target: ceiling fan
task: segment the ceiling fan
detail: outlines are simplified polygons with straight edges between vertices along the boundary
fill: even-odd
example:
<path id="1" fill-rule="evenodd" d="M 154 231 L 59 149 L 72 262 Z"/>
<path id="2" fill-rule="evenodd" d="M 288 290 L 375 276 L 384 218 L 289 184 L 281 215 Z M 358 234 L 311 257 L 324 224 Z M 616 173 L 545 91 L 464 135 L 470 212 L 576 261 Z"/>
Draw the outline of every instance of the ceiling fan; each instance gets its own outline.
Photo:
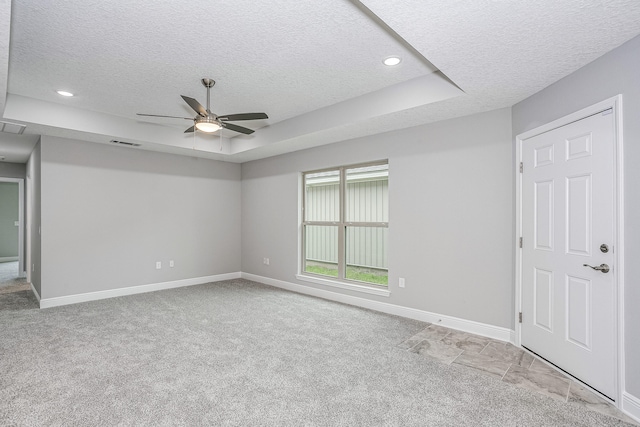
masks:
<path id="1" fill-rule="evenodd" d="M 182 99 L 198 114 L 193 118 L 188 118 L 172 116 L 137 113 L 138 116 L 173 118 L 192 120 L 195 124 L 184 132 L 189 133 L 199 130 L 208 133 L 212 133 L 222 128 L 245 134 L 253 134 L 254 130 L 227 122 L 234 121 L 268 119 L 267 113 L 248 113 L 221 115 L 219 116 L 210 111 L 210 90 L 215 84 L 214 79 L 204 78 L 200 80 L 206 88 L 207 92 L 207 105 L 206 109 L 196 100 L 187 96 L 181 95 Z"/>

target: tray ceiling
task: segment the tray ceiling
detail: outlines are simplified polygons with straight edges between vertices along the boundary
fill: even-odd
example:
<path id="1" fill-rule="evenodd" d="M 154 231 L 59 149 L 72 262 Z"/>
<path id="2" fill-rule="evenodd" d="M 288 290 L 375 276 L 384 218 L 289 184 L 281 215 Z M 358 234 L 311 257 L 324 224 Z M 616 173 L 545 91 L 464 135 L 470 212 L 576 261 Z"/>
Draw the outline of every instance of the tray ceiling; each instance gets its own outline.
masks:
<path id="1" fill-rule="evenodd" d="M 103 143 L 116 139 L 139 143 L 144 149 L 241 162 L 315 146 L 513 105 L 640 33 L 640 2 L 617 0 L 606 2 L 569 0 L 519 1 L 455 1 L 407 0 L 400 4 L 381 0 L 302 2 L 282 0 L 267 2 L 217 2 L 157 1 L 115 2 L 91 1 L 44 2 L 18 0 L 0 5 L 0 17 L 10 30 L 10 43 L 0 30 L 0 56 L 7 64 L 8 72 L 0 72 L 2 120 L 27 124 L 26 134 L 47 134 Z M 270 119 L 240 123 L 258 131 L 248 137 L 225 130 L 222 135 L 184 134 L 186 120 L 139 118 L 137 112 L 188 117 L 195 115 L 179 96 L 186 95 L 205 103 L 206 93 L 199 78 L 210 77 L 218 82 L 212 90 L 212 111 L 218 114 L 265 111 Z M 395 54 L 403 59 L 397 67 L 386 67 L 381 60 Z M 57 95 L 58 88 L 77 94 L 69 99 Z"/>

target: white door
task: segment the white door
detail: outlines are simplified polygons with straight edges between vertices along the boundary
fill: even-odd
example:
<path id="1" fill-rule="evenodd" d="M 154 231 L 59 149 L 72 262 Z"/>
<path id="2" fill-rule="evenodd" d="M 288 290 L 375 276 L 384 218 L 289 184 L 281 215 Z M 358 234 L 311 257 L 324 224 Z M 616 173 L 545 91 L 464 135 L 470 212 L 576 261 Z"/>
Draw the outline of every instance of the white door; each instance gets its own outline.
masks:
<path id="1" fill-rule="evenodd" d="M 522 141 L 522 227 L 523 233 L 522 266 L 522 317 L 521 340 L 522 345 L 609 397 L 615 400 L 616 378 L 616 288 L 613 274 L 615 223 L 614 209 L 615 191 L 614 145 L 615 141 L 614 116 L 611 109 Z"/>

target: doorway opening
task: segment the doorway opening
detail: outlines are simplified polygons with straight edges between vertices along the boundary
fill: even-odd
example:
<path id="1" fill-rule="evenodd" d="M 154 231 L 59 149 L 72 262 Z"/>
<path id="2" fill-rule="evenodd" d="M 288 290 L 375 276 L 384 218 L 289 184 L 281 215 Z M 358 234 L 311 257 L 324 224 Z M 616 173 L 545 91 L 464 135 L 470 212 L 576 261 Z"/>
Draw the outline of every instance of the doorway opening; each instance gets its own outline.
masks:
<path id="1" fill-rule="evenodd" d="M 24 265 L 25 254 L 24 245 L 25 238 L 24 233 L 24 179 L 0 177 L 0 293 L 14 292 L 28 290 L 30 286 L 27 280 Z"/>

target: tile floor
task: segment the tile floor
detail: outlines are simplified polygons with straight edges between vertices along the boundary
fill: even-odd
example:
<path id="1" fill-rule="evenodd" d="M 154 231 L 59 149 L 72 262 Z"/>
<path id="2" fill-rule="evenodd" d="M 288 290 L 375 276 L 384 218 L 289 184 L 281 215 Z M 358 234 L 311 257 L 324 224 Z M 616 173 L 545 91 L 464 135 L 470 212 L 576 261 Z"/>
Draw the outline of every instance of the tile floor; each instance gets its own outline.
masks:
<path id="1" fill-rule="evenodd" d="M 563 373 L 528 353 L 508 343 L 431 324 L 423 330 L 398 345 L 402 349 L 427 357 L 433 358 L 447 364 L 460 364 L 484 372 L 516 386 L 526 388 L 567 403 L 581 405 L 589 409 L 612 416 L 634 425 L 640 425 L 622 413 L 607 401 Z"/>

